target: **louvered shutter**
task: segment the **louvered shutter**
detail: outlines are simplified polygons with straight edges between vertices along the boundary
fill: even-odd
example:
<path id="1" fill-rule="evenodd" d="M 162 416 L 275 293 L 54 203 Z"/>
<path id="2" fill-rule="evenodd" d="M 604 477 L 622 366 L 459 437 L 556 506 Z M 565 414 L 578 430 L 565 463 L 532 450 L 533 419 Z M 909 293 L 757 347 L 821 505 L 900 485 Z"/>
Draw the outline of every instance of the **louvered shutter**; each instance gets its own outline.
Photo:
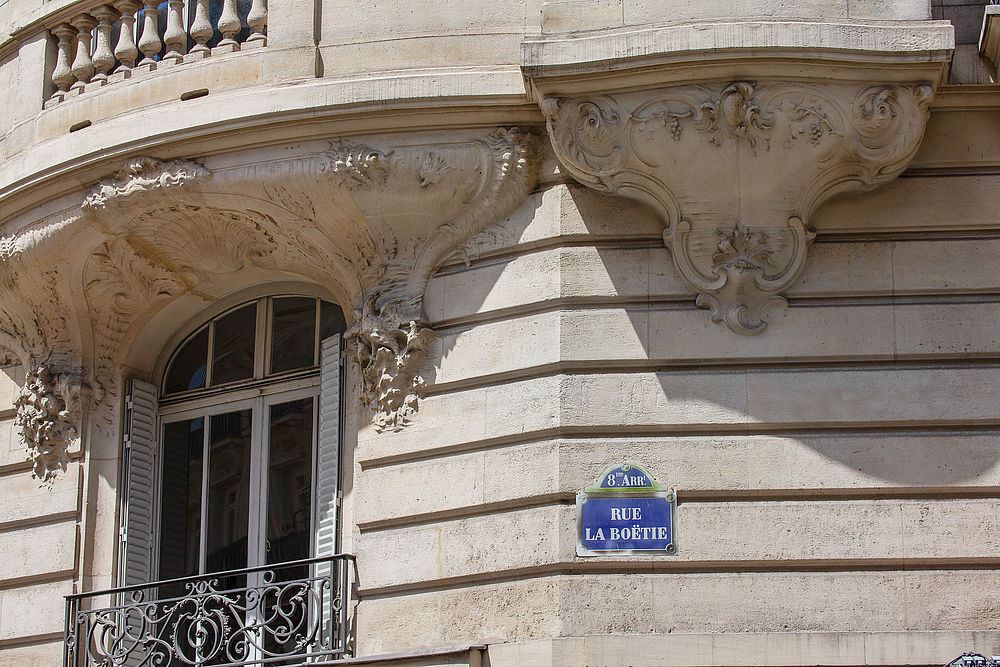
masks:
<path id="1" fill-rule="evenodd" d="M 318 557 L 333 555 L 337 550 L 339 477 L 341 384 L 341 335 L 334 335 L 321 342 L 321 376 L 319 405 L 318 443 L 316 461 L 316 512 L 314 524 L 314 555 Z"/>
<path id="2" fill-rule="evenodd" d="M 320 385 L 316 466 L 316 485 L 313 548 L 315 558 L 337 554 L 340 437 L 341 389 L 341 335 L 335 335 L 323 340 L 321 344 L 320 367 Z M 345 582 L 337 581 L 339 568 L 332 567 L 330 562 L 314 564 L 313 576 L 320 578 L 334 577 L 332 589 L 324 589 L 322 602 L 314 612 L 320 614 L 324 637 L 321 643 L 331 648 L 337 647 L 346 633 L 342 618 L 334 608 L 335 599 Z M 308 662 L 322 662 L 327 656 L 319 655 Z"/>
<path id="3" fill-rule="evenodd" d="M 122 475 L 122 507 L 121 550 L 119 580 L 121 585 L 131 585 L 149 582 L 151 575 L 153 539 L 152 535 L 153 521 L 154 466 L 157 438 L 157 387 L 148 383 L 133 379 L 128 382 L 125 417 L 125 436 Z"/>

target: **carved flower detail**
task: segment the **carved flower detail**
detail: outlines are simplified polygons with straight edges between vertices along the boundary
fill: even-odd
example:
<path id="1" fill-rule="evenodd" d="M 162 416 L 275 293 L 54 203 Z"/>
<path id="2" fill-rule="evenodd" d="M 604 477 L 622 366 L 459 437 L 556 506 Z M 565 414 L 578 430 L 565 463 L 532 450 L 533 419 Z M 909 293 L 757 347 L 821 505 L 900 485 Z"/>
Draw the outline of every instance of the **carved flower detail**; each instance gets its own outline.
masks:
<path id="1" fill-rule="evenodd" d="M 719 229 L 720 238 L 716 253 L 712 256 L 713 268 L 717 270 L 731 269 L 742 270 L 752 270 L 756 269 L 765 270 L 773 265 L 771 257 L 772 251 L 767 235 L 762 232 L 756 232 L 737 224 L 730 233 Z"/>

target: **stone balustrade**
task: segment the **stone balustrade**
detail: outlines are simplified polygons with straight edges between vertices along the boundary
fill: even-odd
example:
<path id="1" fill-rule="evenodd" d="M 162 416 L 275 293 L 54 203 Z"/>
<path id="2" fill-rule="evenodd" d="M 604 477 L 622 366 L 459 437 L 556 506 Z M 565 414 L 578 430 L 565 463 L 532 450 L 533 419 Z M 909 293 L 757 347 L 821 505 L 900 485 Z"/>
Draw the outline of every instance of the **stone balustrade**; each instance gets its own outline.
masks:
<path id="1" fill-rule="evenodd" d="M 236 0 L 115 0 L 111 3 L 97 5 L 67 18 L 48 29 L 56 44 L 55 61 L 51 76 L 54 91 L 44 105 L 48 108 L 82 93 L 167 67 L 266 45 L 267 39 L 267 0 L 253 0 L 245 17 L 241 18 Z"/>

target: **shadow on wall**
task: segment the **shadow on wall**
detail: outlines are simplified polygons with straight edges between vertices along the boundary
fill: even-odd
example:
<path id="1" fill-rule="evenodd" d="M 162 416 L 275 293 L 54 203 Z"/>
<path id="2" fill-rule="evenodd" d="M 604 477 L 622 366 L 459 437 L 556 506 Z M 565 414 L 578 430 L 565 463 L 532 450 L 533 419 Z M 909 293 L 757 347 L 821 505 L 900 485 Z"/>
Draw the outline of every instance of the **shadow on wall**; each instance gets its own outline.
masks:
<path id="1" fill-rule="evenodd" d="M 963 425 L 962 403 L 980 391 L 964 369 L 943 369 L 896 362 L 894 341 L 857 331 L 873 318 L 882 317 L 894 339 L 894 303 L 859 296 L 853 308 L 824 307 L 794 302 L 761 336 L 740 336 L 711 321 L 708 311 L 696 308 L 693 294 L 675 275 L 671 258 L 661 239 L 662 225 L 650 209 L 570 184 L 559 217 L 564 239 L 559 252 L 539 238 L 531 226 L 560 188 L 533 197 L 507 219 L 478 236 L 437 274 L 440 291 L 428 293 L 432 325 L 444 332 L 436 359 L 447 360 L 460 333 L 482 326 L 448 314 L 486 313 L 510 306 L 501 293 L 518 284 L 517 303 L 532 305 L 497 316 L 560 324 L 560 368 L 527 369 L 527 375 L 565 374 L 567 391 L 577 399 L 559 408 L 572 417 L 564 433 L 623 440 L 622 450 L 638 439 L 652 447 L 697 438 L 707 445 L 743 441 L 750 478 L 755 473 L 754 457 L 772 459 L 797 444 L 797 457 L 816 461 L 830 476 L 797 476 L 794 465 L 759 481 L 759 489 L 819 488 L 940 487 L 973 484 L 978 476 L 995 469 L 1000 456 L 996 432 Z M 511 273 L 523 271 L 523 258 L 530 256 L 533 279 L 510 281 Z M 438 381 L 439 368 L 426 368 L 428 385 Z M 522 355 L 520 351 L 500 345 L 493 354 Z M 527 323 L 521 334 L 522 342 L 534 335 Z M 460 263 L 463 253 L 472 259 L 469 269 Z M 838 275 L 814 277 L 829 283 Z M 624 452 L 608 452 L 608 462 Z"/>

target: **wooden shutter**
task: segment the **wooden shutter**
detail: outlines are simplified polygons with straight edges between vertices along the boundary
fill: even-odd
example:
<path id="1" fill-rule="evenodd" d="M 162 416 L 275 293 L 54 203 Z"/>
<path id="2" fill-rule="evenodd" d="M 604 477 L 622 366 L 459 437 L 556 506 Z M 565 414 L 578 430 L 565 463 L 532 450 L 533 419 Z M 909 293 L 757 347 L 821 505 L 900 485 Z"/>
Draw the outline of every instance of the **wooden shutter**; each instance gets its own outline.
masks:
<path id="1" fill-rule="evenodd" d="M 133 379 L 128 382 L 125 417 L 125 436 L 122 475 L 122 495 L 119 581 L 122 586 L 149 582 L 152 570 L 153 538 L 154 484 L 155 458 L 157 442 L 157 386 Z"/>
<path id="2" fill-rule="evenodd" d="M 336 335 L 321 341 L 321 377 L 319 403 L 318 440 L 316 462 L 316 511 L 314 525 L 314 553 L 316 557 L 334 555 L 337 551 L 340 436 L 341 386 L 341 335 Z"/>

